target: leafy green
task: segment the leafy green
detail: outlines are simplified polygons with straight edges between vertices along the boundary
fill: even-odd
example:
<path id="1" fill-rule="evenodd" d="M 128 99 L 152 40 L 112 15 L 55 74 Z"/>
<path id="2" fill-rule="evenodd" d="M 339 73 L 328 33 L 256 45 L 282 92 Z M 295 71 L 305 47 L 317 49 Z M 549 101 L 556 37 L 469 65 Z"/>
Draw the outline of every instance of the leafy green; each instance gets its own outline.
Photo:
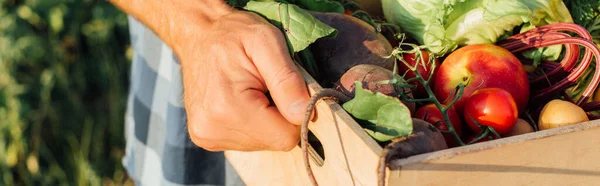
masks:
<path id="1" fill-rule="evenodd" d="M 593 38 L 595 44 L 600 47 L 600 1 L 588 0 L 566 0 L 565 3 L 571 13 L 576 24 L 578 24 L 586 28 L 590 34 Z"/>
<path id="2" fill-rule="evenodd" d="M 320 12 L 327 12 L 344 13 L 345 9 L 341 3 L 336 1 L 324 0 L 253 0 L 260 2 L 278 2 L 288 4 L 293 4 L 303 9 Z M 244 7 L 251 0 L 225 0 L 230 5 L 236 7 Z"/>
<path id="3" fill-rule="evenodd" d="M 596 18 L 600 13 L 600 1 L 596 0 L 565 0 L 565 3 L 569 10 L 572 16 L 575 23 L 585 27 L 587 27 L 594 22 Z"/>
<path id="4" fill-rule="evenodd" d="M 536 67 L 543 61 L 555 61 L 559 58 L 562 51 L 563 46 L 561 45 L 555 45 L 553 46 L 545 47 L 528 50 L 523 52 L 522 54 L 525 58 L 534 60 L 533 61 L 533 66 Z M 529 23 L 525 23 L 521 28 L 520 33 L 523 33 L 534 28 L 537 27 Z"/>
<path id="5" fill-rule="evenodd" d="M 494 43 L 507 32 L 511 31 L 517 26 L 528 23 L 534 26 L 539 26 L 559 22 L 573 22 L 570 14 L 564 3 L 560 0 L 515 0 L 511 1 L 501 0 L 388 0 L 382 0 L 382 5 L 385 18 L 389 21 L 400 26 L 404 31 L 413 37 L 420 43 L 429 47 L 430 51 L 438 55 L 444 55 L 463 45 L 486 43 Z"/>
<path id="6" fill-rule="evenodd" d="M 336 1 L 324 0 L 287 0 L 292 4 L 293 4 L 297 5 L 302 8 L 313 11 L 322 12 L 327 12 L 344 13 L 345 10 L 342 4 Z"/>
<path id="7" fill-rule="evenodd" d="M 539 48 L 526 51 L 523 52 L 523 56 L 528 59 L 532 59 L 533 61 L 533 66 L 536 67 L 543 61 L 557 61 L 561 53 L 562 49 L 562 45 L 553 45 L 555 46 L 545 47 Z"/>
<path id="8" fill-rule="evenodd" d="M 316 40 L 323 37 L 333 37 L 337 36 L 337 30 L 313 17 L 308 11 L 292 4 L 287 4 L 279 2 L 267 2 L 251 1 L 246 4 L 245 9 L 259 14 L 269 19 L 272 23 L 283 31 L 286 37 L 290 51 L 290 53 L 297 52 L 303 50 Z"/>
<path id="9" fill-rule="evenodd" d="M 360 82 L 358 80 L 355 84 L 355 97 L 351 100 L 343 104 L 342 107 L 359 122 L 367 133 L 376 140 L 382 142 L 388 141 L 394 138 L 405 136 L 412 133 L 413 128 L 411 116 L 409 109 L 397 98 L 385 95 L 378 92 L 373 92 L 363 89 Z"/>

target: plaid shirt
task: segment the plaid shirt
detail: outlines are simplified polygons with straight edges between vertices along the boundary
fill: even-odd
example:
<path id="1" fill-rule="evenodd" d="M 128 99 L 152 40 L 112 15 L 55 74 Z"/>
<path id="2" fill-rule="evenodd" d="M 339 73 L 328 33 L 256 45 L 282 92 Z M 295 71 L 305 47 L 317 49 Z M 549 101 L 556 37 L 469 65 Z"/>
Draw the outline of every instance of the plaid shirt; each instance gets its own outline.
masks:
<path id="1" fill-rule="evenodd" d="M 180 64 L 170 48 L 150 30 L 132 17 L 129 18 L 131 41 L 134 52 L 132 64 L 130 93 L 128 97 L 125 126 L 126 146 L 126 154 L 122 161 L 131 178 L 139 185 L 161 185 L 172 186 L 195 185 L 201 186 L 224 185 L 230 186 L 243 184 L 240 178 L 226 160 L 222 152 L 216 153 L 207 151 L 194 145 L 189 138 L 186 125 L 186 112 L 183 105 L 183 93 Z"/>

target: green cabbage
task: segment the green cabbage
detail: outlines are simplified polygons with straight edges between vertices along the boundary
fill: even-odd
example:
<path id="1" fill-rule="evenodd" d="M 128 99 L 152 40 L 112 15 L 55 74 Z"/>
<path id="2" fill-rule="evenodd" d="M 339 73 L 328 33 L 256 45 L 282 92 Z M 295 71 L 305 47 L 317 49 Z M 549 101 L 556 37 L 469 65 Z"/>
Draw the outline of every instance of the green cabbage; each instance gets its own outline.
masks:
<path id="1" fill-rule="evenodd" d="M 540 26 L 552 23 L 563 22 L 574 22 L 565 4 L 560 0 L 382 0 L 382 6 L 385 18 L 390 22 L 399 25 L 403 31 L 416 39 L 420 44 L 428 46 L 431 52 L 438 55 L 444 55 L 460 46 L 484 43 L 494 43 L 507 34 L 511 34 L 515 27 L 527 23 L 533 26 Z M 547 54 L 543 56 L 555 56 Z"/>

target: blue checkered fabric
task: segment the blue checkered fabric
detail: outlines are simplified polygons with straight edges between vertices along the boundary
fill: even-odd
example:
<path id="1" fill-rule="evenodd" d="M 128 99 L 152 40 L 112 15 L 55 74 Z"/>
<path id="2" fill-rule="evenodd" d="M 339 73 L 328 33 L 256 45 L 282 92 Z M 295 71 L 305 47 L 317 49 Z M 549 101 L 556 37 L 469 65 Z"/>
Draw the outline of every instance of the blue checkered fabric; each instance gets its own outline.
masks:
<path id="1" fill-rule="evenodd" d="M 218 153 L 206 151 L 194 145 L 189 138 L 186 125 L 186 112 L 183 105 L 183 93 L 181 71 L 181 67 L 177 58 L 169 47 L 149 29 L 132 17 L 129 17 L 130 30 L 132 47 L 134 51 L 131 73 L 131 84 L 127 104 L 125 127 L 126 145 L 126 154 L 122 161 L 131 178 L 139 185 L 189 186 L 187 185 L 206 186 L 220 185 L 233 186 L 244 185 L 234 169 L 228 164 L 222 152 Z"/>

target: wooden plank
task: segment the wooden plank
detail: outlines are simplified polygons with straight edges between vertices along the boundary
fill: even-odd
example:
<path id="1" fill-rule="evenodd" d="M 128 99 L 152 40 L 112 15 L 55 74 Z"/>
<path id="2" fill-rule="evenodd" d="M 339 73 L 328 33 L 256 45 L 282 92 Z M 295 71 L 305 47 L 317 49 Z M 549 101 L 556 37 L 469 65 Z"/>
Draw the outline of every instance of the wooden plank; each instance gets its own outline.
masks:
<path id="1" fill-rule="evenodd" d="M 313 172 L 319 184 L 328 186 L 339 185 L 377 185 L 376 169 L 379 155 L 382 149 L 338 104 L 330 100 L 322 100 L 317 103 L 315 108 L 316 116 L 313 122 L 309 123 L 309 128 L 322 143 L 325 157 L 322 165 L 317 165 L 314 160 L 310 162 Z M 225 155 L 247 185 L 310 185 L 302 157 L 300 145 L 288 152 L 250 152 L 226 151 Z M 312 95 L 321 88 L 304 70 L 303 72 Z"/>
<path id="2" fill-rule="evenodd" d="M 478 144 L 419 155 L 392 162 L 394 169 L 390 174 L 390 185 L 524 185 L 596 185 L 600 184 L 600 139 L 600 121 L 592 121 L 585 123 L 496 140 Z"/>

